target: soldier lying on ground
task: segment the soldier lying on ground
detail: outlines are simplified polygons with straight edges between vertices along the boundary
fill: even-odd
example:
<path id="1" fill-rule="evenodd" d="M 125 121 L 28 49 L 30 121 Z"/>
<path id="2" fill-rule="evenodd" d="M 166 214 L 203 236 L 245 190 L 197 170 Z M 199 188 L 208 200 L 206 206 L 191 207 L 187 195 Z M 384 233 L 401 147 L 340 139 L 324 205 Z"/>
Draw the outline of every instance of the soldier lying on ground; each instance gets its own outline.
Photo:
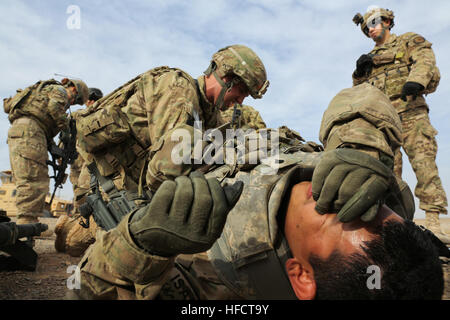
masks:
<path id="1" fill-rule="evenodd" d="M 322 120 L 321 139 L 329 152 L 311 153 L 296 151 L 281 154 L 276 172 L 269 161 L 250 170 L 243 169 L 224 179 L 225 187 L 221 188 L 215 178 L 223 179 L 226 165 L 208 173 L 207 180 L 198 172 L 164 182 L 154 195 L 151 203 L 125 216 L 118 226 L 110 231 L 101 233 L 80 262 L 81 290 L 69 291 L 68 298 L 97 299 L 216 299 L 245 298 L 278 299 L 296 298 L 303 299 L 322 298 L 326 299 L 419 298 L 439 299 L 442 295 L 443 277 L 437 250 L 428 234 L 411 222 L 414 210 L 411 193 L 407 186 L 396 188 L 392 172 L 392 152 L 399 144 L 400 122 L 388 99 L 379 90 L 367 84 L 341 91 L 332 101 Z M 379 267 L 380 289 L 372 290 L 369 281 L 368 266 Z M 382 200 L 386 205 L 369 201 L 376 189 L 384 190 Z M 242 194 L 233 209 L 240 188 L 236 181 L 245 182 Z M 342 200 L 355 193 L 359 196 L 348 203 Z M 320 193 L 336 201 L 321 202 Z M 397 215 L 388 206 L 401 214 Z M 233 207 L 226 220 L 227 212 Z M 200 253 L 193 256 L 182 255 Z"/>
<path id="2" fill-rule="evenodd" d="M 188 253 L 201 250 L 211 245 L 221 228 L 211 232 L 207 227 L 217 223 L 220 210 L 223 216 L 232 205 L 215 179 L 205 180 L 200 174 L 165 182 L 158 191 L 150 206 L 126 218 L 117 228 L 101 237 L 81 262 L 81 291 L 72 291 L 70 297 L 89 299 L 286 299 L 294 298 L 303 299 L 440 299 L 443 291 L 443 276 L 438 254 L 427 234 L 412 222 L 404 220 L 386 206 L 381 207 L 375 219 L 369 222 L 357 220 L 342 224 L 335 214 L 320 215 L 314 208 L 316 203 L 312 198 L 311 185 L 308 170 L 298 166 L 288 172 L 276 185 L 268 200 L 247 196 L 264 194 L 270 184 L 260 184 L 244 191 L 238 203 L 229 215 L 221 237 L 206 254 L 175 256 L 180 252 Z M 371 265 L 379 269 L 379 288 L 370 287 Z M 249 210 L 249 203 L 253 208 L 259 202 L 266 206 L 264 211 Z M 95 259 L 103 255 L 105 260 Z"/>

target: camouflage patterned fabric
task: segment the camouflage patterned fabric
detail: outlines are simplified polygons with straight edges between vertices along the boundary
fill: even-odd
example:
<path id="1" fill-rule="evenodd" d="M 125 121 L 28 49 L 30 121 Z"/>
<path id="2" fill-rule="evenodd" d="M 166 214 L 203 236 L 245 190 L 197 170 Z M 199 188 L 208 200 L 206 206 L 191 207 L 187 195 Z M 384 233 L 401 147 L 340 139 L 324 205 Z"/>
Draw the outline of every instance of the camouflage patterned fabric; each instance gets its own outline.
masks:
<path id="1" fill-rule="evenodd" d="M 433 127 L 430 122 L 427 109 L 424 107 L 415 109 L 400 114 L 403 126 L 403 148 L 409 159 L 411 165 L 416 175 L 418 182 L 415 189 L 415 196 L 420 199 L 419 208 L 427 212 L 438 212 L 441 214 L 447 214 L 447 198 L 441 182 L 436 164 L 437 144 L 435 137 L 437 132 Z M 395 154 L 394 167 L 394 171 L 397 176 L 401 178 L 402 172 L 402 153 L 398 149 Z"/>
<path id="2" fill-rule="evenodd" d="M 81 278 L 81 290 L 70 291 L 67 298 L 80 299 L 223 299 L 249 298 L 254 296 L 251 286 L 246 286 L 245 277 L 238 279 L 243 281 L 232 284 L 224 282 L 222 274 L 224 266 L 213 265 L 203 254 L 191 256 L 180 256 L 176 258 L 165 258 L 152 255 L 137 246 L 133 240 L 128 228 L 130 214 L 122 220 L 118 227 L 107 232 L 98 231 L 96 242 L 90 247 L 80 262 Z M 222 183 L 233 182 L 235 178 L 244 181 L 244 190 L 238 202 L 229 215 L 223 234 L 227 234 L 227 238 L 234 241 L 235 246 L 230 247 L 230 259 L 237 265 L 246 261 L 245 257 L 259 257 L 259 254 L 270 251 L 275 242 L 277 230 L 274 215 L 282 205 L 286 188 L 276 184 L 284 178 L 283 185 L 289 187 L 288 181 L 295 182 L 304 177 L 296 174 L 299 168 L 313 168 L 323 153 L 317 152 L 295 151 L 281 154 L 277 174 L 267 174 L 270 167 L 264 164 L 248 169 L 242 169 L 233 176 L 226 178 Z M 395 124 L 399 123 L 397 114 L 388 110 L 393 107 L 388 104 L 384 113 L 379 109 L 378 114 L 384 121 L 377 121 L 378 127 L 363 117 L 357 119 L 361 123 L 366 122 L 375 130 L 391 131 L 389 138 L 395 140 Z M 206 177 L 223 178 L 223 169 L 229 170 L 225 165 L 207 173 Z M 372 146 L 378 154 L 387 145 L 394 145 L 393 141 L 381 141 L 379 145 Z M 342 115 L 331 111 L 324 118 L 330 120 Z M 270 226 L 268 231 L 267 223 L 259 218 L 266 213 L 270 220 Z M 365 96 L 367 90 L 352 89 Z M 341 120 L 357 125 L 353 118 Z M 242 222 L 243 212 L 248 219 L 244 225 Z M 379 90 L 369 87 L 371 89 L 383 96 Z M 328 131 L 333 131 L 333 125 L 329 125 Z M 341 136 L 352 138 L 348 133 Z M 323 134 L 324 139 L 328 139 L 328 134 Z M 239 250 L 241 246 L 250 250 Z M 295 178 L 289 179 L 288 172 Z M 260 226 L 265 230 L 259 230 L 256 226 Z M 388 119 L 392 115 L 395 119 Z M 352 142 L 343 140 L 343 143 Z M 241 226 L 236 230 L 236 225 Z"/>
<path id="3" fill-rule="evenodd" d="M 394 155 L 392 150 L 396 150 L 402 143 L 402 131 L 400 118 L 393 108 L 389 100 L 383 92 L 372 86 L 366 83 L 351 88 L 342 90 L 333 98 L 323 116 L 319 136 L 320 141 L 324 144 L 325 150 L 338 148 L 347 145 L 353 145 L 358 149 L 362 149 L 376 158 L 380 158 L 379 151 L 386 156 L 393 158 Z"/>
<path id="4" fill-rule="evenodd" d="M 13 121 L 8 133 L 8 143 L 10 155 L 10 161 L 13 177 L 15 181 L 17 193 L 15 199 L 18 212 L 18 218 L 27 217 L 36 217 L 43 212 L 45 201 L 45 197 L 49 190 L 49 183 L 48 168 L 46 162 L 48 158 L 47 147 L 47 141 L 45 133 L 37 121 L 31 118 L 23 117 Z"/>
<path id="5" fill-rule="evenodd" d="M 12 125 L 8 134 L 8 143 L 10 151 L 11 166 L 16 183 L 17 189 L 16 205 L 19 213 L 19 217 L 36 217 L 42 213 L 48 188 L 49 181 L 47 163 L 48 156 L 47 151 L 47 142 L 68 126 L 68 118 L 66 112 L 71 103 L 66 88 L 58 81 L 51 79 L 46 81 L 39 81 L 23 90 L 18 90 L 15 96 L 4 99 L 4 110 L 9 114 L 8 118 Z M 77 92 L 75 103 L 84 103 L 87 98 L 86 94 L 87 87 L 82 80 L 74 80 L 73 84 L 82 92 Z"/>
<path id="6" fill-rule="evenodd" d="M 212 60 L 217 67 L 216 72 L 219 77 L 223 77 L 227 75 L 233 74 L 237 76 L 245 83 L 249 90 L 251 95 L 255 100 L 263 97 L 269 85 L 269 83 L 264 65 L 257 55 L 248 47 L 241 45 L 234 45 L 232 46 L 228 46 L 220 50 L 213 55 Z"/>
<path id="7" fill-rule="evenodd" d="M 238 107 L 241 111 L 241 114 L 239 118 L 238 124 L 237 124 L 239 128 L 246 129 L 250 128 L 256 130 L 266 128 L 266 125 L 258 111 L 250 106 L 246 105 L 242 105 Z M 234 108 L 230 107 L 225 110 L 220 112 L 220 115 L 224 122 L 231 122 Z"/>
<path id="8" fill-rule="evenodd" d="M 78 182 L 83 164 L 83 160 L 82 157 L 78 156 L 74 162 L 70 165 L 70 170 L 69 179 L 72 185 L 74 196 L 76 195 L 79 189 L 79 185 Z M 79 205 L 76 200 L 75 198 L 74 200 L 74 211 L 78 211 Z"/>
<path id="9" fill-rule="evenodd" d="M 29 95 L 21 101 L 11 107 L 8 117 L 11 123 L 16 119 L 24 116 L 28 117 L 32 117 L 39 123 L 46 134 L 47 138 L 52 138 L 63 129 L 68 126 L 68 120 L 66 111 L 70 105 L 66 91 L 66 89 L 55 80 L 50 80 L 46 81 L 41 81 L 33 86 Z"/>
<path id="10" fill-rule="evenodd" d="M 238 293 L 224 284 L 205 253 L 190 255 L 181 255 L 175 259 L 156 256 L 152 255 L 137 247 L 130 235 L 128 228 L 128 221 L 131 215 L 127 215 L 117 228 L 106 232 L 102 230 L 97 233 L 97 241 L 88 249 L 80 262 L 82 282 L 80 291 L 71 292 L 69 298 L 98 299 L 241 299 L 245 296 L 242 292 Z M 237 205 L 230 213 L 233 217 L 233 212 L 236 217 L 242 215 L 242 210 L 251 208 L 256 220 L 259 212 L 264 214 L 264 206 L 269 204 L 267 194 L 272 194 L 277 200 L 273 200 L 272 206 L 280 205 L 281 198 L 277 192 L 272 192 L 273 186 L 283 175 L 296 165 L 311 167 L 320 159 L 320 153 L 307 153 L 299 151 L 292 154 L 282 154 L 283 162 L 278 175 L 270 175 L 264 174 L 266 165 L 260 165 L 250 171 L 241 171 L 234 178 L 226 179 L 225 183 L 231 183 L 237 179 L 244 181 L 244 191 Z M 207 177 L 221 176 L 221 166 L 209 173 Z M 253 228 L 256 233 L 263 237 L 268 235 Z M 260 210 L 254 210 L 256 204 Z"/>
<path id="11" fill-rule="evenodd" d="M 164 135 L 169 131 L 183 125 L 192 126 L 195 118 L 203 122 L 203 130 L 216 127 L 218 119 L 217 111 L 207 99 L 204 92 L 204 77 L 198 77 L 198 89 L 194 79 L 180 69 L 174 69 L 166 67 L 159 67 L 144 73 L 100 100 L 77 119 L 77 124 L 79 144 L 84 158 L 86 153 L 91 155 L 95 161 L 100 172 L 104 176 L 114 177 L 117 188 L 137 192 L 139 184 L 147 176 L 147 188 L 156 189 L 158 184 L 171 172 L 180 170 L 172 162 L 163 157 L 153 157 L 149 166 L 155 171 L 144 173 L 142 170 L 150 153 L 155 155 L 164 144 Z M 101 138 L 106 142 L 102 145 L 90 150 L 88 144 L 92 141 L 98 142 Z M 91 117 L 95 117 L 98 112 L 100 127 L 93 127 Z M 115 120 L 108 120 L 111 114 L 106 111 L 114 108 Z M 87 125 L 83 127 L 83 116 Z"/>
<path id="12" fill-rule="evenodd" d="M 43 212 L 46 194 L 49 190 L 49 183 L 48 168 L 46 162 L 48 158 L 47 147 L 47 140 L 53 137 L 68 124 L 66 113 L 69 103 L 65 88 L 52 79 L 48 81 L 40 82 L 22 91 L 29 93 L 20 100 L 14 100 L 16 96 L 8 100 L 14 102 L 10 107 L 9 118 L 11 125 L 8 134 L 8 144 L 10 152 L 10 162 L 17 189 L 16 200 L 16 205 L 18 209 L 18 218 L 27 217 L 36 217 Z"/>
<path id="13" fill-rule="evenodd" d="M 354 85 L 367 82 L 382 90 L 389 98 L 392 104 L 399 114 L 402 121 L 404 149 L 416 174 L 417 182 L 415 193 L 420 200 L 420 208 L 427 211 L 429 210 L 443 214 L 447 214 L 447 198 L 441 182 L 435 161 L 437 150 L 437 144 L 435 138 L 437 132 L 430 124 L 428 113 L 429 108 L 423 95 L 419 95 L 414 101 L 409 96 L 406 102 L 401 99 L 401 93 L 403 86 L 406 82 L 415 82 L 420 84 L 425 88 L 424 93 L 430 93 L 435 90 L 439 83 L 440 76 L 439 71 L 436 67 L 435 56 L 431 47 L 431 43 L 418 34 L 409 32 L 399 36 L 392 33 L 386 42 L 382 46 L 377 46 L 369 53 L 373 55 L 374 66 L 369 76 L 358 78 L 353 74 L 353 81 Z M 394 171 L 401 179 L 401 153 L 397 152 L 395 158 L 395 167 Z M 428 168 L 426 171 L 420 168 Z"/>
<path id="14" fill-rule="evenodd" d="M 79 208 L 85 201 L 90 185 L 90 175 L 85 161 L 80 155 L 71 167 L 70 180 L 73 185 L 74 197 L 74 210 L 72 217 L 64 216 L 60 217 L 55 228 L 56 239 L 55 240 L 55 247 L 58 252 L 65 252 L 73 256 L 78 257 L 83 255 L 85 251 L 91 244 L 95 242 L 95 237 L 97 229 L 97 226 L 92 216 L 89 221 L 89 228 L 83 228 L 79 223 L 81 218 L 80 215 Z"/>

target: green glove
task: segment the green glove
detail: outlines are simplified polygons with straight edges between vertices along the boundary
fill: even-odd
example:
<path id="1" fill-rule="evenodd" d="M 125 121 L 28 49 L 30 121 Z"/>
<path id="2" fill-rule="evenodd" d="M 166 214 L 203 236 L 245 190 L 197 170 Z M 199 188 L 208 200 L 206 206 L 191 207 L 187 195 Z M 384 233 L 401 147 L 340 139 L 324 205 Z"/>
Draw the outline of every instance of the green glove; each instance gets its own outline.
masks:
<path id="1" fill-rule="evenodd" d="M 228 214 L 238 200 L 243 188 L 243 183 L 239 181 L 230 186 L 221 187 L 218 181 L 214 178 L 206 180 L 202 173 L 192 172 L 189 177 L 185 176 L 178 177 L 173 181 L 164 181 L 154 195 L 150 204 L 136 212 L 131 219 L 130 226 L 130 233 L 139 246 L 153 254 L 166 257 L 184 253 L 189 254 L 207 251 L 221 234 Z"/>
<path id="2" fill-rule="evenodd" d="M 314 171 L 312 181 L 312 192 L 313 198 L 317 201 L 315 210 L 322 214 L 333 212 L 338 212 L 338 219 L 343 222 L 347 222 L 359 217 L 364 221 L 370 221 L 376 216 L 379 207 L 383 202 L 393 176 L 392 171 L 380 161 L 362 152 L 352 149 L 335 149 L 324 153 L 320 161 Z"/>

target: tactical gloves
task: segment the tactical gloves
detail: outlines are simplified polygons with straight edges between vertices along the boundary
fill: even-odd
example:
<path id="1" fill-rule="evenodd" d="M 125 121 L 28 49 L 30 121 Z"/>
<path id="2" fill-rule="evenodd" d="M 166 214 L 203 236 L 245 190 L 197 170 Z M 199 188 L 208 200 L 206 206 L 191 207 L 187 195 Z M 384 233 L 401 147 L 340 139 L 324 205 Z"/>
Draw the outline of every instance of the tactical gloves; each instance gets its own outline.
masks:
<path id="1" fill-rule="evenodd" d="M 179 254 L 189 254 L 207 251 L 221 234 L 228 214 L 238 200 L 243 188 L 243 184 L 240 180 L 233 185 L 222 187 L 215 178 L 206 180 L 202 173 L 193 172 L 188 176 L 181 176 L 172 181 L 164 181 L 154 195 L 150 204 L 136 212 L 131 219 L 129 228 L 132 236 L 138 245 L 152 254 L 167 257 Z"/>
<path id="2" fill-rule="evenodd" d="M 367 54 L 364 54 L 357 60 L 356 65 L 356 69 L 354 73 L 355 77 L 360 77 L 367 76 L 371 73 L 373 66 L 373 61 L 371 56 Z"/>
<path id="3" fill-rule="evenodd" d="M 348 222 L 360 216 L 362 221 L 370 221 L 376 216 L 379 207 L 382 203 L 381 200 L 385 195 L 393 178 L 392 171 L 380 161 L 369 155 L 353 149 L 335 149 L 324 153 L 320 161 L 314 171 L 312 181 L 312 192 L 313 198 L 317 201 L 315 210 L 322 214 L 333 212 L 338 212 L 338 219 L 342 222 Z"/>
<path id="4" fill-rule="evenodd" d="M 402 88 L 401 99 L 406 102 L 407 100 L 407 96 L 412 96 L 414 101 L 419 94 L 424 90 L 424 86 L 419 83 L 415 82 L 406 82 Z"/>

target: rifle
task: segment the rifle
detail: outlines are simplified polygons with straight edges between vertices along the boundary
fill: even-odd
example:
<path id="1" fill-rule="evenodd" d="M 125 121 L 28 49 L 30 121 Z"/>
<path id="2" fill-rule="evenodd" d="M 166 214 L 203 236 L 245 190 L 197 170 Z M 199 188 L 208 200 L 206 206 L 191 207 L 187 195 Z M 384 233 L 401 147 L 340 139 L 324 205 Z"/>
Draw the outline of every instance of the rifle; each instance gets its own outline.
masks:
<path id="1" fill-rule="evenodd" d="M 53 190 L 49 205 L 51 206 L 53 200 L 58 187 L 62 188 L 62 184 L 66 181 L 67 177 L 66 170 L 68 165 L 73 163 L 78 156 L 78 152 L 76 150 L 76 123 L 74 119 L 70 119 L 69 123 L 69 127 L 67 131 L 62 131 L 59 136 L 60 141 L 59 146 L 62 142 L 63 147 L 61 148 L 55 144 L 56 143 L 52 140 L 49 145 L 49 151 L 52 157 L 52 160 L 47 160 L 48 165 L 52 166 L 54 172 L 54 176 L 49 177 L 54 179 L 54 190 Z M 60 164 L 58 164 L 58 160 L 60 160 Z"/>
<path id="2" fill-rule="evenodd" d="M 118 191 L 112 180 L 102 176 L 99 172 L 95 162 L 88 165 L 88 168 L 91 175 L 91 181 L 90 188 L 92 193 L 88 195 L 84 204 L 80 206 L 80 214 L 87 221 L 80 220 L 80 225 L 85 228 L 89 228 L 89 219 L 92 214 L 98 226 L 107 231 L 116 227 L 123 217 L 133 211 L 139 208 L 151 200 L 151 195 L 147 193 L 141 196 L 136 193 L 124 190 Z M 103 198 L 98 185 L 100 184 L 104 192 L 108 194 L 109 201 L 107 203 Z M 134 200 L 140 200 L 142 203 L 138 206 Z"/>

